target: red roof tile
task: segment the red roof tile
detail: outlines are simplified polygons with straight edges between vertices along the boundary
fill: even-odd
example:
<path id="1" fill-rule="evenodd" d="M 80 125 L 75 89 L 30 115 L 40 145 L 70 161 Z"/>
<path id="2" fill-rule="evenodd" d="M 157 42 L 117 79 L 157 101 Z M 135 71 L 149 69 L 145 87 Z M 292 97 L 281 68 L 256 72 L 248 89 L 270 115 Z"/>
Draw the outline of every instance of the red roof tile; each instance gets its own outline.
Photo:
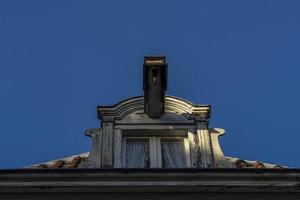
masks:
<path id="1" fill-rule="evenodd" d="M 66 169 L 77 168 L 79 164 L 88 159 L 88 153 L 83 153 L 85 154 L 81 154 L 64 158 L 57 160 L 50 161 L 45 163 L 38 164 L 30 166 L 27 168 L 44 169 Z"/>
<path id="2" fill-rule="evenodd" d="M 30 166 L 27 168 L 46 169 L 67 169 L 78 168 L 79 166 L 82 162 L 87 160 L 89 153 L 85 153 L 77 155 L 76 155 L 64 158 L 57 160 L 50 161 L 45 163 L 42 163 Z M 255 161 L 243 160 L 238 158 L 226 157 L 227 161 L 232 164 L 232 168 L 257 168 L 255 169 L 264 168 L 288 168 L 288 167 L 275 164 L 271 164 L 265 163 L 259 161 Z"/>

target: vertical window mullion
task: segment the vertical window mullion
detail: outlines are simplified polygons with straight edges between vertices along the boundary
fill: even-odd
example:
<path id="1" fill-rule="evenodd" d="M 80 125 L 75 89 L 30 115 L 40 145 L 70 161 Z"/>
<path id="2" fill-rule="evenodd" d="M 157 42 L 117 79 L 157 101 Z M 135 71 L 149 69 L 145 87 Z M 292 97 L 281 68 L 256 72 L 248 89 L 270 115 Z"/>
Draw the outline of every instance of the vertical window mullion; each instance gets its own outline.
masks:
<path id="1" fill-rule="evenodd" d="M 122 166 L 125 167 L 126 167 L 126 138 L 123 138 L 122 141 L 122 153 L 123 151 L 122 156 Z"/>
<path id="2" fill-rule="evenodd" d="M 161 147 L 161 139 L 162 138 L 158 137 L 156 139 L 156 147 L 157 161 L 157 167 L 160 168 L 162 167 L 162 162 Z"/>
<path id="3" fill-rule="evenodd" d="M 190 153 L 189 140 L 186 138 L 184 138 L 184 146 L 185 150 L 186 164 L 187 167 L 191 167 L 191 160 Z"/>
<path id="4" fill-rule="evenodd" d="M 150 168 L 157 168 L 158 164 L 157 166 L 157 146 L 156 137 L 154 136 L 152 137 L 150 137 Z"/>

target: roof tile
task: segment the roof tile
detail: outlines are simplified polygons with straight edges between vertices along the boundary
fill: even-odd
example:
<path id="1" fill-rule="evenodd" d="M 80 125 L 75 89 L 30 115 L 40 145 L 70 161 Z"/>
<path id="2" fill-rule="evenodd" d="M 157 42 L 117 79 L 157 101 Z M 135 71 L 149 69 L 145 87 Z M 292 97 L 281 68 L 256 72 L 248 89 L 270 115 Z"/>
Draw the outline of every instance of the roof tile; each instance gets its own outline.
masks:
<path id="1" fill-rule="evenodd" d="M 34 165 L 28 167 L 26 168 L 46 169 L 69 169 L 78 168 L 81 163 L 87 160 L 89 153 L 84 153 L 82 154 L 74 155 L 72 156 L 60 159 Z M 243 160 L 238 158 L 226 157 L 227 161 L 228 161 L 232 164 L 233 168 L 254 168 L 258 169 L 271 168 L 287 168 L 289 167 L 279 165 L 277 164 L 272 164 L 264 163 L 259 161 L 255 161 Z"/>

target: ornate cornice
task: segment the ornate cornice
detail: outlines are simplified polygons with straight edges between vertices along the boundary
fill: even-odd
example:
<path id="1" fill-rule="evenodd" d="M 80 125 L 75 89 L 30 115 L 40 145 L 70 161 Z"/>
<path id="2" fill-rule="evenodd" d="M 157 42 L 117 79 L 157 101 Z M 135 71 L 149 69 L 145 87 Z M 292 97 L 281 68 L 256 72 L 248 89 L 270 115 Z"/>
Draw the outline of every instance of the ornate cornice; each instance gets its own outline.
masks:
<path id="1" fill-rule="evenodd" d="M 128 115 L 134 112 L 139 112 L 144 113 L 144 96 L 138 96 L 136 97 L 130 98 L 122 101 L 114 105 L 110 106 L 98 106 L 97 110 L 98 118 L 104 121 L 108 121 L 121 120 Z M 204 120 L 208 120 L 210 116 L 210 105 L 202 104 L 200 105 L 194 104 L 186 100 L 177 97 L 171 96 L 166 96 L 165 101 L 165 112 L 176 113 L 183 116 L 187 119 Z"/>

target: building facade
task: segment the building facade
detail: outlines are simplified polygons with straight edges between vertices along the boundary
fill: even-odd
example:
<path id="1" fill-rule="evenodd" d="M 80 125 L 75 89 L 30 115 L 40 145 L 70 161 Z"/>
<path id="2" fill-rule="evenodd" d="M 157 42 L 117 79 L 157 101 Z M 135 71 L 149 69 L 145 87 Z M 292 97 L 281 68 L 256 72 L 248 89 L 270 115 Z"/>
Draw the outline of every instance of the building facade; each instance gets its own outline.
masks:
<path id="1" fill-rule="evenodd" d="M 165 57 L 144 57 L 144 96 L 133 97 L 111 106 L 98 106 L 97 110 L 101 128 L 93 128 L 85 130 L 85 135 L 92 139 L 92 146 L 90 152 L 34 165 L 18 170 L 0 170 L 0 198 L 5 199 L 125 199 L 242 199 L 300 199 L 300 174 L 298 170 L 275 164 L 269 164 L 257 161 L 250 161 L 224 156 L 218 140 L 225 132 L 223 128 L 209 128 L 211 105 L 195 104 L 180 98 L 166 95 L 167 83 L 167 65 Z"/>

